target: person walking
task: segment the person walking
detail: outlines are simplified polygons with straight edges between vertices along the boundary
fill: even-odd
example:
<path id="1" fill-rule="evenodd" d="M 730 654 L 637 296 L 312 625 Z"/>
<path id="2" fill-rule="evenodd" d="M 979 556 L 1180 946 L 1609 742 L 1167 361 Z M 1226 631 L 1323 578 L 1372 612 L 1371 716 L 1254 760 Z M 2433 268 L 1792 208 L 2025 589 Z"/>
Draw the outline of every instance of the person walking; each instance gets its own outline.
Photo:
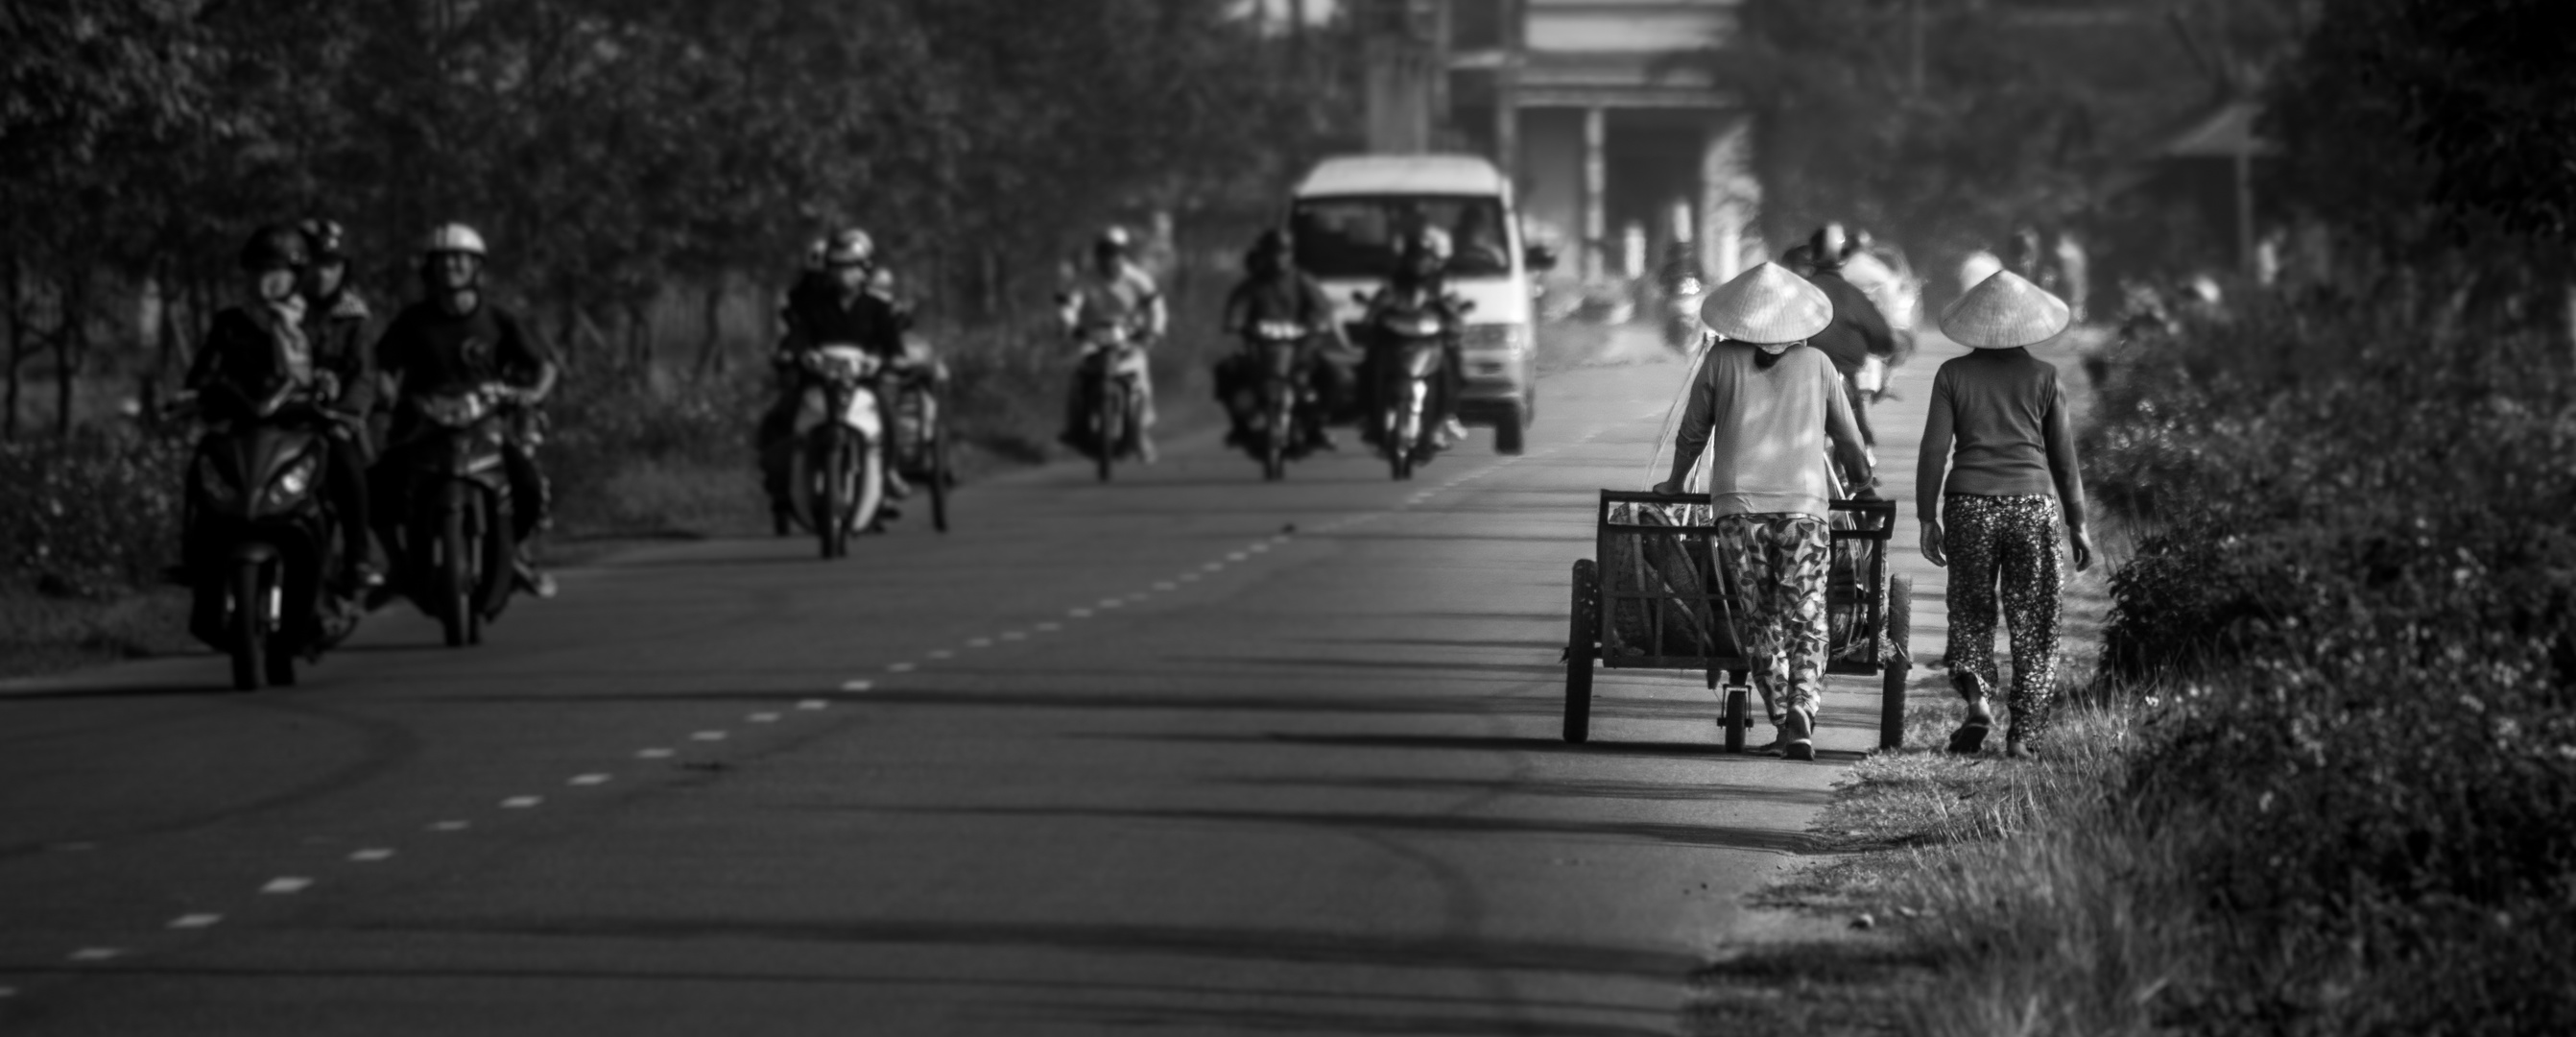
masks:
<path id="1" fill-rule="evenodd" d="M 1671 475 L 1655 492 L 1678 495 L 1704 449 L 1710 453 L 1709 500 L 1718 530 L 1712 546 L 1728 595 L 1738 647 L 1752 663 L 1753 681 L 1779 734 L 1778 747 L 1788 759 L 1813 760 L 1814 715 L 1820 705 L 1829 641 L 1826 583 L 1830 558 L 1828 511 L 1835 489 L 1827 445 L 1866 485 L 1871 464 L 1834 363 L 1806 341 L 1833 324 L 1835 307 L 1820 288 L 1777 264 L 1764 263 L 1712 291 L 1701 307 L 1701 319 L 1716 338 L 1697 371 L 1676 437 Z"/>
<path id="2" fill-rule="evenodd" d="M 1949 740 L 1951 752 L 1977 753 L 1993 724 L 1990 702 L 1997 685 L 1995 630 L 1999 610 L 2011 640 L 2013 683 L 2008 698 L 2007 757 L 2035 755 L 2055 678 L 2062 600 L 2059 525 L 2062 517 L 2077 570 L 2090 568 L 2093 551 L 2086 529 L 2082 482 L 2065 398 L 2054 365 L 2031 355 L 2027 347 L 2057 337 L 2071 322 L 2067 304 L 2012 271 L 1993 273 L 1946 309 L 1940 321 L 1943 333 L 1973 351 L 1946 361 L 1936 374 L 1918 460 L 1918 503 L 1925 560 L 1949 568 L 1947 657 L 1953 684 L 1968 704 L 1968 718 Z"/>

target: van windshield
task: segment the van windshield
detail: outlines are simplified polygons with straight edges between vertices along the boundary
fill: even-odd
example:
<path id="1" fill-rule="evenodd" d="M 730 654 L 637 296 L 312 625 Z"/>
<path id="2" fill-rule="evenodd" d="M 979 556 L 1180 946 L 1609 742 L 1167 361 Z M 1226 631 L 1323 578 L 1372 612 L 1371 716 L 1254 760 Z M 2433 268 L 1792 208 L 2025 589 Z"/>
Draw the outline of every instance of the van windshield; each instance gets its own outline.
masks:
<path id="1" fill-rule="evenodd" d="M 1451 196 L 1316 197 L 1297 201 L 1293 207 L 1291 225 L 1297 266 L 1315 277 L 1380 279 L 1393 274 L 1398 258 L 1397 244 L 1404 232 L 1426 224 L 1448 231 L 1454 248 L 1447 272 L 1453 277 L 1498 276 L 1511 271 L 1508 243 L 1499 200 L 1491 197 Z"/>

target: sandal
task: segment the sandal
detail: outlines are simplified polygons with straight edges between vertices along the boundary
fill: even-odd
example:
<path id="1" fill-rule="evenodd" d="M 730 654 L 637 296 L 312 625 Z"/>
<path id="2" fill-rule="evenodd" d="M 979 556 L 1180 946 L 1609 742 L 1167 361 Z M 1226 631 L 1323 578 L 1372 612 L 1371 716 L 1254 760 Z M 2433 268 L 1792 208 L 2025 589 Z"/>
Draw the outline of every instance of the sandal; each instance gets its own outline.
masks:
<path id="1" fill-rule="evenodd" d="M 1970 703 L 1968 717 L 1949 738 L 1948 751 L 1955 754 L 1975 754 L 1981 750 L 1983 742 L 1993 726 L 1993 719 L 1981 700 Z"/>
<path id="2" fill-rule="evenodd" d="M 1804 709 L 1792 709 L 1780 733 L 1781 745 L 1784 758 L 1799 761 L 1811 761 L 1815 759 L 1815 750 L 1812 740 L 1812 721 Z"/>

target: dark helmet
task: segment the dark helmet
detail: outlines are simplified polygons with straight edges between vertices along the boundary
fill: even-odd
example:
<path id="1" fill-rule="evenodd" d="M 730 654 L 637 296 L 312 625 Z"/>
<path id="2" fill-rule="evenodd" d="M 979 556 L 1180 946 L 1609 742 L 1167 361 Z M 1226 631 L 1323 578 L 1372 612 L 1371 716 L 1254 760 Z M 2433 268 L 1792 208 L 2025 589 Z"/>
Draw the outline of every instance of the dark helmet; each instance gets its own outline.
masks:
<path id="1" fill-rule="evenodd" d="M 294 227 L 283 225 L 268 225 L 255 232 L 240 252 L 239 263 L 243 270 L 255 273 L 284 269 L 301 272 L 310 262 L 310 251 L 305 236 Z"/>
<path id="2" fill-rule="evenodd" d="M 1248 268 L 1256 272 L 1274 271 L 1284 267 L 1291 250 L 1287 237 L 1279 229 L 1265 229 L 1244 256 Z"/>
<path id="3" fill-rule="evenodd" d="M 348 257 L 344 245 L 344 228 L 337 221 L 313 216 L 302 221 L 297 228 L 305 238 L 315 262 L 321 264 L 346 262 Z"/>
<path id="4" fill-rule="evenodd" d="M 1809 247 L 1812 257 L 1810 261 L 1820 268 L 1839 267 L 1851 243 L 1841 223 L 1829 222 L 1818 228 L 1811 237 Z"/>

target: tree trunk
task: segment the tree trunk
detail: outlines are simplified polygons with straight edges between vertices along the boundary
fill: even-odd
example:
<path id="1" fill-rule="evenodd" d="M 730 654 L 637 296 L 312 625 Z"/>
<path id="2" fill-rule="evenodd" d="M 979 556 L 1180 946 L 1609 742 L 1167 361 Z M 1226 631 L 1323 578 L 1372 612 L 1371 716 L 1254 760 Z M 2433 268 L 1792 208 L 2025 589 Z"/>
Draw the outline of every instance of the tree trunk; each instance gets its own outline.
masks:
<path id="1" fill-rule="evenodd" d="M 713 277 L 702 290 L 702 338 L 698 357 L 693 367 L 692 380 L 703 382 L 712 376 L 721 375 L 723 368 L 721 349 L 721 311 L 726 288 L 726 278 L 720 274 Z"/>
<path id="2" fill-rule="evenodd" d="M 23 275 L 18 254 L 12 250 L 5 272 L 7 282 L 5 289 L 9 345 L 6 361 L 6 384 L 5 421 L 0 421 L 0 439 L 15 441 L 18 432 L 22 383 L 22 365 L 25 355 L 26 336 Z"/>
<path id="3" fill-rule="evenodd" d="M 76 398 L 77 363 L 86 354 L 86 312 L 89 276 L 83 273 L 74 273 L 60 300 L 59 325 L 54 334 L 56 362 L 56 400 L 55 431 L 57 439 L 69 439 L 74 423 L 73 408 Z"/>

